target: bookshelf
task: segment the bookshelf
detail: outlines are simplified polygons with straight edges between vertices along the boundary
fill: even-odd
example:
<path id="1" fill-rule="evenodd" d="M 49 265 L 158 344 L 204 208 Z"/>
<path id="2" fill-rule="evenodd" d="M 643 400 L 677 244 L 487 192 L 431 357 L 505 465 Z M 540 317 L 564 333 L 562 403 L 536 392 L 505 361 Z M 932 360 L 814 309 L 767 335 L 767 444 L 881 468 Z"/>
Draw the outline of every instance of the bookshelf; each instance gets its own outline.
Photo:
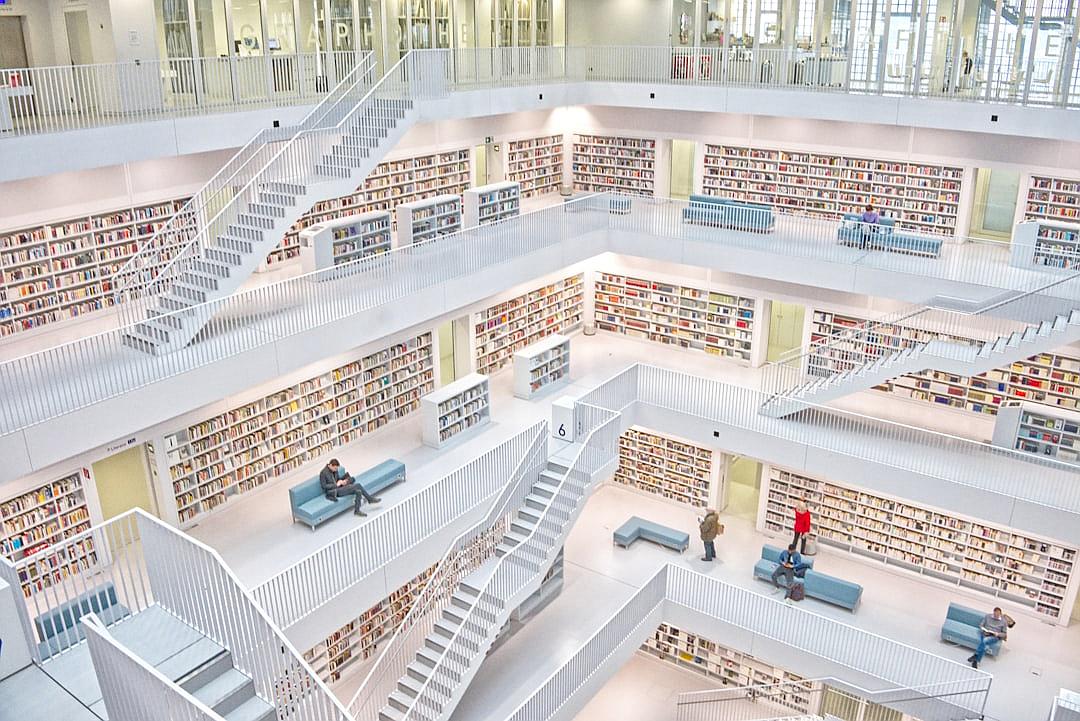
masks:
<path id="1" fill-rule="evenodd" d="M 1066 410 L 1052 410 L 1038 404 L 1016 401 L 1010 401 L 1002 405 L 996 418 L 992 442 L 997 446 L 1072 463 L 1080 461 L 1080 413 Z"/>
<path id="2" fill-rule="evenodd" d="M 1011 245 L 1010 264 L 1021 267 L 1037 266 L 1066 269 L 1075 268 L 1080 260 L 1080 224 L 1048 220 L 1028 220 L 1018 224 L 1015 228 Z"/>
<path id="3" fill-rule="evenodd" d="M 768 479 L 759 503 L 758 529 L 789 536 L 794 503 L 804 497 L 814 513 L 814 532 L 819 542 L 849 551 L 859 557 L 868 558 L 920 574 L 929 579 L 986 593 L 1055 623 L 1067 624 L 1076 598 L 1078 575 L 1073 573 L 1078 550 L 1048 539 L 1015 532 L 1006 527 L 987 523 L 974 518 L 952 514 L 771 466 L 763 476 Z"/>
<path id="4" fill-rule="evenodd" d="M 535 197 L 559 191 L 563 178 L 563 160 L 564 138 L 563 134 L 558 134 L 508 142 L 507 169 L 506 178 L 520 184 L 522 198 Z"/>
<path id="5" fill-rule="evenodd" d="M 384 211 L 374 211 L 340 218 L 311 226 L 300 233 L 300 253 L 303 272 L 308 273 L 347 263 L 389 251 L 391 247 L 391 213 Z"/>
<path id="6" fill-rule="evenodd" d="M 85 484 L 89 477 L 89 470 L 80 469 L 62 477 L 48 482 L 0 502 L 0 550 L 9 561 L 17 561 L 50 547 L 57 547 L 54 552 L 46 554 L 34 564 L 20 571 L 20 579 L 24 595 L 29 596 L 32 588 L 39 590 L 61 581 L 68 576 L 86 569 L 97 562 L 92 538 L 87 538 L 76 545 L 65 545 L 65 541 L 75 535 L 89 529 L 91 525 L 85 492 Z"/>
<path id="7" fill-rule="evenodd" d="M 702 193 L 768 204 L 785 211 L 838 220 L 844 213 L 861 213 L 868 201 L 896 219 L 898 226 L 916 231 L 951 235 L 956 234 L 965 169 L 959 167 L 757 147 L 705 144 Z"/>
<path id="8" fill-rule="evenodd" d="M 164 452 L 165 477 L 170 481 L 181 527 L 188 527 L 229 499 L 257 488 L 270 479 L 285 475 L 309 462 L 320 461 L 335 448 L 351 442 L 420 408 L 420 398 L 435 386 L 431 333 L 424 333 L 391 346 L 176 431 L 165 434 L 160 445 Z"/>
<path id="9" fill-rule="evenodd" d="M 491 421 L 490 389 L 487 376 L 473 373 L 423 397 L 421 403 L 423 418 L 423 443 L 438 450 L 468 432 L 474 432 Z"/>
<path id="10" fill-rule="evenodd" d="M 681 439 L 633 425 L 619 437 L 619 462 L 614 475 L 614 481 L 667 499 L 699 508 L 713 507 L 720 508 L 723 504 L 723 488 L 719 462 L 712 450 Z"/>
<path id="11" fill-rule="evenodd" d="M 1080 222 L 1080 180 L 1041 175 L 1031 175 L 1024 210 L 1024 219 L 1029 220 L 1055 220 Z"/>
<path id="12" fill-rule="evenodd" d="M 575 190 L 590 192 L 612 191 L 640 195 L 653 195 L 654 187 L 656 156 L 656 143 L 655 139 L 577 134 L 573 146 L 573 178 Z"/>
<path id="13" fill-rule="evenodd" d="M 167 220 L 181 209 L 187 198 L 161 200 L 154 203 L 116 208 L 98 213 L 75 216 L 48 224 L 23 227 L 0 231 L 0 336 L 8 336 L 104 309 L 113 306 L 112 277 Z"/>
<path id="14" fill-rule="evenodd" d="M 599 273 L 595 285 L 594 318 L 597 329 L 670 345 L 697 350 L 750 364 L 756 315 L 756 299 L 723 292 L 611 273 Z"/>
<path id="15" fill-rule="evenodd" d="M 570 338 L 560 334 L 553 334 L 514 353 L 514 396 L 529 401 L 569 382 L 570 362 Z"/>
<path id="16" fill-rule="evenodd" d="M 407 246 L 459 231 L 462 227 L 462 201 L 460 195 L 450 194 L 444 194 L 399 205 L 396 211 L 397 221 L 398 247 Z"/>
<path id="17" fill-rule="evenodd" d="M 283 240 L 267 257 L 266 266 L 273 266 L 299 255 L 299 232 L 310 226 L 337 218 L 343 215 L 382 210 L 392 212 L 401 204 L 442 194 L 461 194 L 469 187 L 471 180 L 470 150 L 466 147 L 441 152 L 385 161 L 379 164 L 366 178 L 363 185 L 351 194 L 316 203 L 286 234 Z"/>
<path id="18" fill-rule="evenodd" d="M 767 663 L 748 654 L 724 647 L 715 642 L 666 623 L 661 623 L 653 635 L 644 642 L 640 650 L 649 656 L 719 681 L 722 685 L 736 687 L 755 685 L 767 685 L 788 684 L 804 681 L 803 677 Z M 779 709 L 787 709 L 802 714 L 814 714 L 814 691 L 820 687 L 815 684 L 812 688 L 806 689 L 799 688 L 774 695 L 771 702 Z M 777 717 L 786 715 L 781 711 Z"/>
<path id="19" fill-rule="evenodd" d="M 582 320 L 584 295 L 582 274 L 576 274 L 491 306 L 477 314 L 474 319 L 476 368 L 479 373 L 490 374 L 499 370 L 511 361 L 513 353 L 555 332 L 564 334 L 578 327 Z"/>
<path id="20" fill-rule="evenodd" d="M 497 222 L 520 215 L 521 188 L 517 182 L 505 181 L 477 187 L 465 191 L 463 195 L 465 227 L 469 228 Z"/>

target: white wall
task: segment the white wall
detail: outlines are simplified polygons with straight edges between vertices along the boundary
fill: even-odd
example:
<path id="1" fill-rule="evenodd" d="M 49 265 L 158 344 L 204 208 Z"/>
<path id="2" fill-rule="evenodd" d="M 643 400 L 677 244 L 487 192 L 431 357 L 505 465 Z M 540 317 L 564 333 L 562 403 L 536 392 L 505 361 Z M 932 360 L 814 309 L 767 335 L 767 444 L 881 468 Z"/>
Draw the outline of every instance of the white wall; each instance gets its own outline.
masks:
<path id="1" fill-rule="evenodd" d="M 671 0 L 566 0 L 566 44 L 570 46 L 621 45 L 652 46 L 669 44 L 671 17 Z"/>
<path id="2" fill-rule="evenodd" d="M 155 4 L 153 0 L 108 0 L 108 10 L 111 16 L 112 32 L 115 45 L 115 59 L 119 62 L 128 61 L 136 59 L 155 60 L 160 58 L 157 42 Z"/>

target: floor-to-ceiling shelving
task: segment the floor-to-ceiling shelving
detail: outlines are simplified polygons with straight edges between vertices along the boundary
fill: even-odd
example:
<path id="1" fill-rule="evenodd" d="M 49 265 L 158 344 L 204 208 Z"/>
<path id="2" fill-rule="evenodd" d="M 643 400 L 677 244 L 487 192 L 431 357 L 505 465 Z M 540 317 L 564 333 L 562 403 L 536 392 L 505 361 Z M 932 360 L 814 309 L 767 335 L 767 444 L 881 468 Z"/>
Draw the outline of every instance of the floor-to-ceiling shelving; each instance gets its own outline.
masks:
<path id="1" fill-rule="evenodd" d="M 720 481 L 719 466 L 712 450 L 662 433 L 635 426 L 628 429 L 619 437 L 619 461 L 613 481 L 665 498 L 700 508 L 714 504 L 721 495 L 717 485 Z"/>
<path id="2" fill-rule="evenodd" d="M 507 178 L 520 184 L 522 197 L 526 198 L 538 196 L 558 191 L 561 187 L 563 176 L 563 134 L 559 134 L 512 141 L 508 142 L 507 169 Z"/>
<path id="3" fill-rule="evenodd" d="M 1080 220 L 1080 180 L 1044 175 L 1031 175 L 1027 191 L 1024 212 L 1025 219 L 1034 220 L 1059 220 L 1075 222 Z"/>
<path id="4" fill-rule="evenodd" d="M 577 134 L 573 146 L 573 176 L 575 189 L 588 192 L 611 191 L 642 195 L 653 195 L 654 191 L 656 156 L 656 139 L 600 135 Z"/>

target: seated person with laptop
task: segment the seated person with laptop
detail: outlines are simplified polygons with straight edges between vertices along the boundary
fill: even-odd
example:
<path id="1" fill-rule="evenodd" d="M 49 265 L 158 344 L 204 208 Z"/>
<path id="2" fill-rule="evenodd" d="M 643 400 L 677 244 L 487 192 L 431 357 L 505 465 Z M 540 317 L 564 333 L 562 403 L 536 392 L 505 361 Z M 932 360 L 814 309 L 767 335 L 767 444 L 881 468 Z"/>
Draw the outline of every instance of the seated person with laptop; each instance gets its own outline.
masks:
<path id="1" fill-rule="evenodd" d="M 369 495 L 357 481 L 341 468 L 337 458 L 332 458 L 322 470 L 319 477 L 321 487 L 325 493 L 328 500 L 335 501 L 340 498 L 350 495 L 356 496 L 353 511 L 356 516 L 367 516 L 361 509 L 362 500 L 367 500 L 369 504 L 379 503 L 381 498 Z"/>

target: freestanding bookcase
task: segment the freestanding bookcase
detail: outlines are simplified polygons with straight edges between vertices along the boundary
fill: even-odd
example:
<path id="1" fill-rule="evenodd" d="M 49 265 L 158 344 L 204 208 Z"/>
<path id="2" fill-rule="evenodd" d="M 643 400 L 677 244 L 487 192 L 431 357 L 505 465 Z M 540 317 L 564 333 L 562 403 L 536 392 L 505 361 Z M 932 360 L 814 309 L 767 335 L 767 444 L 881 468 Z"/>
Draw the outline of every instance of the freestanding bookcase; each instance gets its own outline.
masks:
<path id="1" fill-rule="evenodd" d="M 560 334 L 553 334 L 514 353 L 514 393 L 515 397 L 527 400 L 546 393 L 566 383 L 569 379 L 570 361 L 570 339 Z"/>
<path id="2" fill-rule="evenodd" d="M 505 181 L 469 189 L 463 194 L 465 227 L 471 227 L 500 221 L 520 214 L 521 189 L 519 182 Z"/>
<path id="3" fill-rule="evenodd" d="M 445 194 L 400 205 L 397 210 L 398 247 L 407 246 L 459 231 L 462 227 L 462 212 L 461 197 L 457 195 Z"/>
<path id="4" fill-rule="evenodd" d="M 1030 220 L 1016 224 L 1011 245 L 1010 264 L 1019 267 L 1040 266 L 1065 269 L 1074 269 L 1080 262 L 1080 224 L 1051 220 Z"/>
<path id="5" fill-rule="evenodd" d="M 994 445 L 1036 455 L 1073 463 L 1080 461 L 1080 413 L 1029 402 L 1010 401 L 1006 403 L 999 409 L 996 419 L 992 441 Z"/>
<path id="6" fill-rule="evenodd" d="M 423 419 L 423 443 L 438 450 L 467 432 L 475 430 L 490 422 L 490 389 L 487 376 L 473 373 L 450 384 L 422 398 L 421 403 Z"/>
<path id="7" fill-rule="evenodd" d="M 374 211 L 340 218 L 311 226 L 300 232 L 300 251 L 302 270 L 306 273 L 325 269 L 389 251 L 391 247 L 391 217 L 388 211 Z"/>

